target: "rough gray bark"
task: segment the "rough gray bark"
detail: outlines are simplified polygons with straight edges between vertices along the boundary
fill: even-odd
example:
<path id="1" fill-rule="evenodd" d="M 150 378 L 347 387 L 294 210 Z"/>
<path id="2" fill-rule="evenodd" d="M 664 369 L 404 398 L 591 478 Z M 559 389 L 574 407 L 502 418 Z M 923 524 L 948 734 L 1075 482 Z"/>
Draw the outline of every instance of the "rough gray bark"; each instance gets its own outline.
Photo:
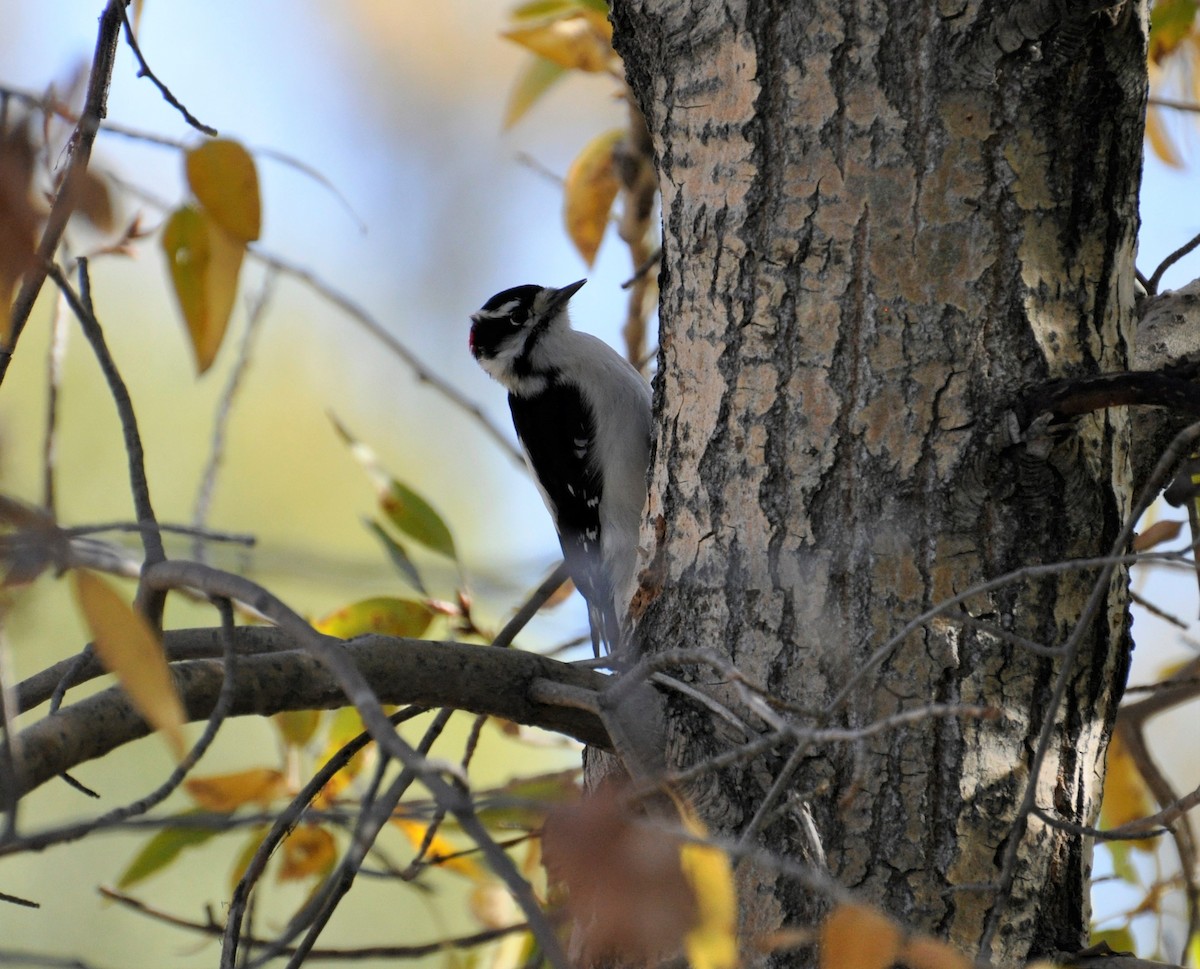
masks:
<path id="1" fill-rule="evenodd" d="M 1026 387 L 1048 379 L 1129 367 L 1147 29 L 1139 7 L 945 0 L 730 0 L 618 0 L 613 12 L 618 48 L 653 137 L 663 196 L 664 246 L 656 438 L 638 643 L 647 651 L 697 646 L 720 651 L 746 675 L 803 710 L 823 711 L 857 673 L 861 678 L 831 722 L 859 726 L 927 701 L 991 704 L 1002 712 L 996 721 L 929 720 L 839 749 L 809 749 L 786 789 L 793 805 L 808 802 L 835 879 L 903 921 L 1005 962 L 1082 945 L 1086 934 L 1089 845 L 1036 819 L 1013 826 L 1040 726 L 1052 716 L 1055 737 L 1035 784 L 1040 807 L 1085 824 L 1095 818 L 1107 739 L 1126 664 L 1126 602 L 1120 574 L 1081 639 L 1063 705 L 1050 706 L 1059 662 L 984 631 L 989 625 L 1050 646 L 1067 641 L 1097 573 L 1070 571 L 980 595 L 911 636 L 863 677 L 872 653 L 909 620 L 949 596 L 1022 566 L 1107 554 L 1129 506 L 1127 418 L 1118 411 L 1085 416 L 1060 437 L 1013 426 L 1008 412 Z M 792 751 L 781 746 L 765 756 L 691 780 L 687 791 L 716 832 L 742 834 Z M 748 937 L 784 924 L 811 924 L 828 902 L 763 868 L 742 867 L 743 930 Z M 697 765 L 729 745 L 707 711 L 674 696 L 668 756 L 675 766 Z M 771 816 L 754 842 L 788 858 L 804 857 L 803 827 L 795 809 Z M 1002 914 L 996 883 L 1010 834 L 1020 841 Z"/>

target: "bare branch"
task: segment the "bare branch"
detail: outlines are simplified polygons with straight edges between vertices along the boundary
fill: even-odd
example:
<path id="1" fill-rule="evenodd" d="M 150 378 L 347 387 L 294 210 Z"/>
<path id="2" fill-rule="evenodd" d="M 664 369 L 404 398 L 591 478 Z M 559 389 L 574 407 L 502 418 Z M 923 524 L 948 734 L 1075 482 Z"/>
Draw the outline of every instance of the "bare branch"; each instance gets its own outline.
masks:
<path id="1" fill-rule="evenodd" d="M 53 202 L 36 252 L 37 260 L 25 275 L 11 311 L 11 327 L 7 346 L 0 348 L 0 383 L 2 383 L 18 341 L 44 283 L 48 271 L 78 196 L 78 189 L 86 172 L 97 131 L 107 112 L 107 99 L 124 12 L 128 0 L 108 0 L 100 19 L 96 46 L 83 111 L 71 139 L 71 154 L 65 173 Z"/>
<path id="2" fill-rule="evenodd" d="M 210 137 L 215 137 L 219 134 L 216 129 L 199 121 L 188 110 L 173 94 L 170 90 L 153 72 L 146 61 L 136 40 L 133 29 L 123 4 L 121 11 L 127 43 L 139 64 L 138 76 L 148 78 L 159 91 L 165 101 L 178 110 L 188 124 Z"/>

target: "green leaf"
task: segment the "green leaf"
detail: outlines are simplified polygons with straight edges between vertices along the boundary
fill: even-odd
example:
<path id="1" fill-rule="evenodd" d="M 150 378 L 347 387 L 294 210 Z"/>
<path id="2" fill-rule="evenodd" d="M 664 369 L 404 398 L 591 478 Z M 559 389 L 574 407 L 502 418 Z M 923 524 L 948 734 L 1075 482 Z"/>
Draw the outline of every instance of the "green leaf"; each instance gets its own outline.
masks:
<path id="1" fill-rule="evenodd" d="M 425 499 L 401 482 L 391 479 L 387 491 L 380 495 L 380 507 L 396 528 L 421 544 L 453 560 L 458 561 L 452 535 L 441 517 Z"/>
<path id="2" fill-rule="evenodd" d="M 313 623 L 314 628 L 323 634 L 343 639 L 350 639 L 360 635 L 377 634 L 401 637 L 418 637 L 427 630 L 435 614 L 425 603 L 392 597 L 374 597 L 362 600 L 334 611 Z"/>
<path id="3" fill-rule="evenodd" d="M 1132 954 L 1136 952 L 1135 942 L 1128 926 L 1117 928 L 1091 932 L 1089 941 L 1091 946 L 1106 942 L 1115 953 L 1127 953 Z"/>
<path id="4" fill-rule="evenodd" d="M 442 518 L 425 499 L 407 486 L 393 478 L 382 466 L 372 449 L 354 437 L 334 415 L 329 414 L 335 429 L 376 486 L 381 509 L 396 528 L 421 544 L 457 562 L 457 555 L 452 535 Z"/>
<path id="5" fill-rule="evenodd" d="M 119 877 L 117 887 L 123 890 L 145 879 L 168 866 L 186 849 L 204 843 L 219 833 L 215 828 L 193 827 L 165 827 L 149 839 Z M 200 811 L 189 811 L 177 816 L 183 817 L 204 813 Z"/>
<path id="6" fill-rule="evenodd" d="M 556 63 L 538 55 L 533 55 L 526 64 L 519 75 L 510 93 L 503 120 L 503 129 L 509 129 L 558 81 L 566 75 L 566 69 Z"/>
<path id="7" fill-rule="evenodd" d="M 1156 0 L 1150 13 L 1150 36 L 1149 59 L 1156 63 L 1174 52 L 1193 30 L 1199 0 Z"/>
<path id="8" fill-rule="evenodd" d="M 383 545 L 393 565 L 400 574 L 412 587 L 423 595 L 428 596 L 427 590 L 416 567 L 401 544 L 394 538 L 376 521 L 371 520 L 366 522 L 367 527 Z"/>

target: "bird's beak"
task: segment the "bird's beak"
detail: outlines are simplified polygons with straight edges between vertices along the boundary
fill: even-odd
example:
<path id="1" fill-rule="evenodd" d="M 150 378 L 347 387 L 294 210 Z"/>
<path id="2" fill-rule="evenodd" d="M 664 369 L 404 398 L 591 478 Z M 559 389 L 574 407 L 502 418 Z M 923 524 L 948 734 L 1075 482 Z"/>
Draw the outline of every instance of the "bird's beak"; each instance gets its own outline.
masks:
<path id="1" fill-rule="evenodd" d="M 587 282 L 586 278 L 579 280 L 559 289 L 554 291 L 548 302 L 546 311 L 547 315 L 551 315 L 565 306 L 572 296 Z"/>

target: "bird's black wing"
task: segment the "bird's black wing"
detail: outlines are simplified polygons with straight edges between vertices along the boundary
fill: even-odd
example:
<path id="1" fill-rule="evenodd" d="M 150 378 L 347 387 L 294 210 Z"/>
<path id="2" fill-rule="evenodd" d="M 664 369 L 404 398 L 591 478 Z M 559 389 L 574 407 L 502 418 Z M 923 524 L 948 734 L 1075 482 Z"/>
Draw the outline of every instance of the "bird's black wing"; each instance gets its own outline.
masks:
<path id="1" fill-rule="evenodd" d="M 590 459 L 595 437 L 595 418 L 576 386 L 568 383 L 554 383 L 539 395 L 525 399 L 509 394 L 509 403 L 516 431 L 554 518 L 568 571 L 579 590 L 594 608 L 611 611 L 613 594 L 600 566 L 600 531 L 599 510 L 603 486 L 602 478 Z"/>

